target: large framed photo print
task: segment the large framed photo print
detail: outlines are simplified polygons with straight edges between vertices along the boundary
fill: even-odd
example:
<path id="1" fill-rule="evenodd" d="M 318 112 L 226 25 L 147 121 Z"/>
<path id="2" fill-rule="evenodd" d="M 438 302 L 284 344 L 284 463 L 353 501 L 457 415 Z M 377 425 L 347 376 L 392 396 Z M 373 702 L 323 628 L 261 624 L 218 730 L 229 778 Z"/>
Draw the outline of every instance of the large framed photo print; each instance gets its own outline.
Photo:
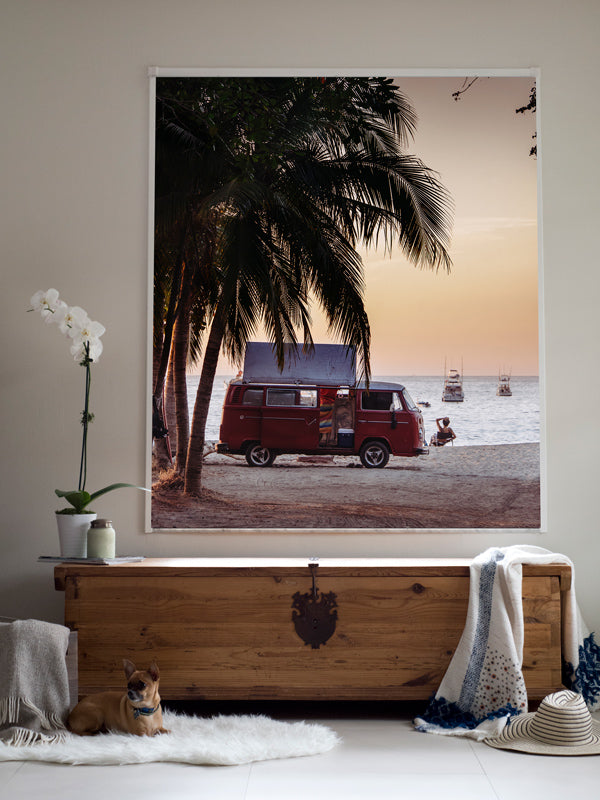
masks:
<path id="1" fill-rule="evenodd" d="M 147 469 L 153 485 L 147 518 L 148 530 L 337 532 L 543 529 L 543 392 L 540 387 L 539 233 L 536 107 L 538 74 L 533 70 L 500 70 L 475 72 L 284 70 L 223 71 L 151 69 L 149 409 Z"/>

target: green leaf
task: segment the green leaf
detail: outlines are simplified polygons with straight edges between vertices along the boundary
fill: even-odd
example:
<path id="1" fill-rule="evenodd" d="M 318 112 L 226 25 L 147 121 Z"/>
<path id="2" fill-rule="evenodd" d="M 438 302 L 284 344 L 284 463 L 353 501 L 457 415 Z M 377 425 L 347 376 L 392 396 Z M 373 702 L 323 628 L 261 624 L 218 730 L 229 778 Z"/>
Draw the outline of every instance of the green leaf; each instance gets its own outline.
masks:
<path id="1" fill-rule="evenodd" d="M 67 491 L 55 490 L 55 494 L 59 497 L 63 497 L 75 509 L 75 513 L 85 513 L 86 508 L 92 501 L 109 492 L 119 488 L 135 488 L 144 491 L 151 491 L 143 487 L 127 483 L 115 483 L 91 494 L 86 491 Z"/>
<path id="2" fill-rule="evenodd" d="M 132 484 L 126 483 L 115 483 L 93 493 L 90 497 L 90 501 L 94 500 L 103 495 L 109 492 L 119 488 L 135 488 L 144 491 L 151 491 L 145 487 L 137 486 Z"/>
<path id="3" fill-rule="evenodd" d="M 67 502 L 75 508 L 75 513 L 84 513 L 85 508 L 91 501 L 92 497 L 87 491 L 67 491 L 55 490 L 55 494 L 59 497 L 65 498 Z"/>

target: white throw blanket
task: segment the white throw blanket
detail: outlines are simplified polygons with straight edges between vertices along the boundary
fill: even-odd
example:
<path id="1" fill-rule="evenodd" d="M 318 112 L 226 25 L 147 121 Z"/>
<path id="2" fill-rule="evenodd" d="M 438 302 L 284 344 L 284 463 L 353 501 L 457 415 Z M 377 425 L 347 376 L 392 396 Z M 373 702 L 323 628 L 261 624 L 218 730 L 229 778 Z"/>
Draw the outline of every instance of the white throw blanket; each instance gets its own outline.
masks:
<path id="1" fill-rule="evenodd" d="M 15 745 L 56 741 L 65 736 L 64 720 L 69 712 L 69 692 L 68 677 L 65 657 L 68 645 L 69 631 L 66 627 L 37 620 L 17 620 L 10 623 L 0 623 L 0 741 Z"/>
<path id="2" fill-rule="evenodd" d="M 562 594 L 562 632 L 563 680 L 566 687 L 582 694 L 590 710 L 600 709 L 600 647 L 583 622 L 576 602 L 574 567 L 567 557 L 536 546 L 520 545 L 504 548 L 491 548 L 475 558 L 470 568 L 470 593 L 465 629 L 445 675 L 425 714 L 415 720 L 417 730 L 430 733 L 467 736 L 480 740 L 500 733 L 511 716 L 527 711 L 527 694 L 522 672 L 524 628 L 522 602 L 522 564 L 567 564 L 571 566 L 572 578 L 570 589 Z"/>

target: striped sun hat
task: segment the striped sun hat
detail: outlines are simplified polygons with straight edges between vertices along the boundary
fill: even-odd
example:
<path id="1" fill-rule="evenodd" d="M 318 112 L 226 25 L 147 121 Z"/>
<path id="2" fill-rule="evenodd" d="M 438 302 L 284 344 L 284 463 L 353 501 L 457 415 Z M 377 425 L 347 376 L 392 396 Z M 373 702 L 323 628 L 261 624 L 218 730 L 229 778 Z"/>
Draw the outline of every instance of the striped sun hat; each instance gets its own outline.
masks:
<path id="1" fill-rule="evenodd" d="M 600 754 L 600 723 L 593 720 L 582 696 L 569 690 L 563 690 L 549 695 L 543 700 L 536 712 L 512 717 L 500 735 L 484 740 L 486 744 L 497 748 L 518 750 L 524 752 L 551 755 L 577 755 Z"/>

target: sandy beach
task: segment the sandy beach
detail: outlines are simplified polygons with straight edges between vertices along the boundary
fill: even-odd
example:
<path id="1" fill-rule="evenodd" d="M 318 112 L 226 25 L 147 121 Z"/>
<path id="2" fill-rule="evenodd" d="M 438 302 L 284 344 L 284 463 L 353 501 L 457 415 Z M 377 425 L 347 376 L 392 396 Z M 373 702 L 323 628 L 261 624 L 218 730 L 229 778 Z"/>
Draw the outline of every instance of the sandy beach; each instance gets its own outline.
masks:
<path id="1" fill-rule="evenodd" d="M 365 469 L 357 457 L 303 456 L 279 456 L 271 468 L 250 468 L 242 456 L 228 456 L 211 453 L 206 457 L 203 473 L 204 494 L 200 499 L 186 497 L 169 485 L 153 489 L 152 528 L 215 529 L 351 529 L 536 528 L 540 527 L 540 483 L 539 444 L 527 444 L 432 448 L 428 455 L 415 458 L 392 457 L 386 469 Z"/>

